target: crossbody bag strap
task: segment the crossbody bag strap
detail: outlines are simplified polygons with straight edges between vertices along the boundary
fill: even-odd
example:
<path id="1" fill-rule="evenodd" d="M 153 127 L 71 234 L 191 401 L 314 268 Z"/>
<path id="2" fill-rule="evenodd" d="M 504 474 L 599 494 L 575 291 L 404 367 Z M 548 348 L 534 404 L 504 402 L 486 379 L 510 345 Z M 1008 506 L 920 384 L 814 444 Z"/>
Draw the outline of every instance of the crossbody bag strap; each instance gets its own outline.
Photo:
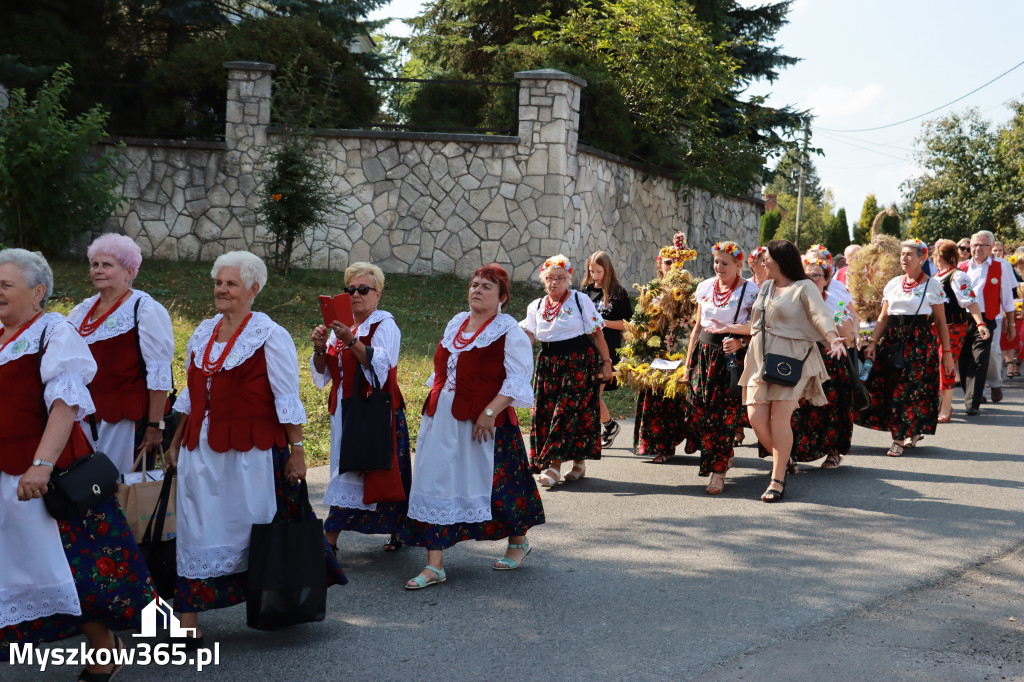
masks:
<path id="1" fill-rule="evenodd" d="M 917 309 L 915 313 L 915 316 L 919 314 L 924 301 L 927 295 L 927 283 L 930 279 L 925 281 L 925 289 L 923 293 Z"/>
<path id="2" fill-rule="evenodd" d="M 42 361 L 45 348 L 45 337 L 47 329 L 45 325 L 40 335 L 38 349 L 38 371 L 41 381 L 42 371 Z M 43 429 L 45 431 L 48 421 L 48 411 L 45 400 L 45 387 L 41 399 L 42 403 Z"/>
<path id="3" fill-rule="evenodd" d="M 762 303 L 762 315 L 760 321 L 760 328 L 762 336 L 762 366 L 767 366 L 767 346 L 768 342 L 766 328 L 767 307 L 775 288 L 774 279 L 769 286 L 770 291 L 766 291 L 764 299 Z"/>

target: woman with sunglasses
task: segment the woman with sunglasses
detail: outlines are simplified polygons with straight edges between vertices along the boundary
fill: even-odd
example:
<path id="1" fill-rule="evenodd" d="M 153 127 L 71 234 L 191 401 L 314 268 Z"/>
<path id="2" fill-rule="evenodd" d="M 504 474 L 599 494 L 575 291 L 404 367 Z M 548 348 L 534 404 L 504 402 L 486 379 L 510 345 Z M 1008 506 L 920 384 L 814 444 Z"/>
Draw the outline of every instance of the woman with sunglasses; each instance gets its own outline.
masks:
<path id="1" fill-rule="evenodd" d="M 532 342 L 541 342 L 542 348 L 536 365 L 534 412 L 531 428 L 530 460 L 533 471 L 540 474 L 539 483 L 550 488 L 561 480 L 561 464 L 572 459 L 573 467 L 564 480 L 573 481 L 583 478 L 586 472 L 586 460 L 598 460 L 601 456 L 600 410 L 598 381 L 611 381 L 612 363 L 602 331 L 605 323 L 589 297 L 573 290 L 571 286 L 572 268 L 564 255 L 559 254 L 545 261 L 539 274 L 548 295 L 529 303 L 525 320 L 520 323 Z"/>
<path id="2" fill-rule="evenodd" d="M 355 325 L 351 328 L 339 321 L 334 321 L 329 328 L 317 325 L 312 334 L 314 353 L 311 359 L 311 369 L 314 382 L 320 388 L 331 387 L 328 401 L 331 429 L 330 463 L 332 474 L 323 503 L 330 505 L 330 513 L 324 525 L 325 534 L 335 553 L 340 531 L 347 530 L 368 534 L 390 534 L 390 540 L 382 546 L 385 552 L 395 552 L 403 546 L 397 535 L 406 517 L 411 479 L 410 445 L 403 400 L 397 378 L 401 333 L 395 319 L 390 313 L 378 309 L 386 279 L 380 268 L 367 262 L 356 262 L 345 269 L 345 292 L 350 295 Z M 342 400 L 352 396 L 355 389 L 354 374 L 361 370 L 364 393 L 368 391 L 374 376 L 381 387 L 391 393 L 395 439 L 394 465 L 390 471 L 356 472 L 339 473 L 339 461 L 342 436 Z"/>
<path id="3" fill-rule="evenodd" d="M 956 367 L 970 324 L 975 324 L 982 339 L 988 339 L 989 331 L 985 325 L 975 293 L 966 274 L 957 267 L 959 250 L 956 244 L 950 240 L 940 239 L 936 244 L 936 251 L 934 257 L 937 270 L 935 278 L 942 287 L 948 300 L 944 304 L 949 340 L 949 352 Z M 956 380 L 955 371 L 944 371 L 942 358 L 946 351 L 940 346 L 939 353 L 940 376 L 939 381 L 940 400 L 937 423 L 950 423 L 953 411 L 952 404 Z"/>

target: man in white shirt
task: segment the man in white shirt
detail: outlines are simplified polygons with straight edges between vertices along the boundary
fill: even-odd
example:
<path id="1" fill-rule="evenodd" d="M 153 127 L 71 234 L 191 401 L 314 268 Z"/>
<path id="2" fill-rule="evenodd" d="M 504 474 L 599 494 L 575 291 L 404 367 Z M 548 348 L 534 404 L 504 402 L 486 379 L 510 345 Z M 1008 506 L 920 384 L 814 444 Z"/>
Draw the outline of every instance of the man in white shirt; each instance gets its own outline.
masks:
<path id="1" fill-rule="evenodd" d="M 970 238 L 971 259 L 959 265 L 966 272 L 976 296 L 987 327 L 991 331 L 989 339 L 981 339 L 976 327 L 969 327 L 959 362 L 960 375 L 965 394 L 965 407 L 967 416 L 978 414 L 989 366 L 993 343 L 999 342 L 1001 328 L 1006 330 L 1007 337 L 1011 340 L 1015 337 L 1015 310 L 1013 294 L 1013 286 L 1016 281 L 1012 267 L 1008 262 L 992 257 L 992 248 L 995 241 L 993 233 L 987 231 L 979 231 Z M 994 403 L 1002 400 L 1001 379 L 998 375 L 992 386 L 992 396 Z"/>

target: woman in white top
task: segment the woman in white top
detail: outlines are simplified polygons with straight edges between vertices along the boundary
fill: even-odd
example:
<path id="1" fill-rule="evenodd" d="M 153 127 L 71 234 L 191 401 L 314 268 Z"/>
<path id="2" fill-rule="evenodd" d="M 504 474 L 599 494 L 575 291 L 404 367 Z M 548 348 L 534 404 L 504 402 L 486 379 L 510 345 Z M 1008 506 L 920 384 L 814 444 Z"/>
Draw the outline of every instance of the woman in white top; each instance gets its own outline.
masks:
<path id="1" fill-rule="evenodd" d="M 405 520 L 411 476 L 409 438 L 402 396 L 398 386 L 397 371 L 401 338 L 401 333 L 394 317 L 389 313 L 378 309 L 386 279 L 378 266 L 358 261 L 345 270 L 345 292 L 350 294 L 355 327 L 351 328 L 339 321 L 332 322 L 329 335 L 326 326 L 317 326 L 312 335 L 314 353 L 310 361 L 314 384 L 321 388 L 331 386 L 328 403 L 331 425 L 330 455 L 331 477 L 323 502 L 330 505 L 330 513 L 324 524 L 325 536 L 336 553 L 339 531 L 350 530 L 366 534 L 390 534 L 390 539 L 383 547 L 384 551 L 396 551 L 403 545 L 396 536 Z M 353 373 L 359 370 L 363 371 L 362 384 L 365 395 L 371 384 L 371 376 L 375 376 L 381 388 L 392 394 L 394 439 L 393 466 L 389 471 L 348 471 L 340 474 L 339 463 L 342 434 L 343 400 L 352 396 L 355 388 Z"/>
<path id="2" fill-rule="evenodd" d="M 749 424 L 739 394 L 732 390 L 734 386 L 730 363 L 736 363 L 737 372 L 742 371 L 744 353 L 750 333 L 749 321 L 753 302 L 758 292 L 757 284 L 742 277 L 743 251 L 734 241 L 716 243 L 712 249 L 715 276 L 700 282 L 695 292 L 698 323 L 691 334 L 687 356 L 687 379 L 691 387 L 686 396 L 686 414 L 690 426 L 686 451 L 701 450 L 700 477 L 710 476 L 706 494 L 717 495 L 723 493 L 726 473 L 731 466 L 737 430 Z"/>
<path id="3" fill-rule="evenodd" d="M 403 542 L 427 548 L 427 567 L 404 586 L 411 591 L 446 582 L 443 551 L 464 540 L 509 540 L 504 557 L 493 564 L 493 570 L 515 570 L 532 549 L 526 538 L 527 529 L 545 522 L 541 500 L 530 470 L 524 444 L 513 407 L 529 407 L 532 403 L 530 380 L 533 369 L 532 345 L 514 318 L 500 311 L 511 295 L 508 273 L 498 264 L 488 264 L 476 270 L 469 288 L 469 312 L 458 313 L 448 324 L 434 355 L 434 371 L 427 383 L 432 387 L 424 407 L 413 471 L 407 521 L 402 534 Z"/>
<path id="4" fill-rule="evenodd" d="M 142 261 L 141 249 L 133 240 L 123 235 L 104 234 L 90 245 L 87 252 L 92 282 L 98 293 L 78 305 L 69 313 L 68 318 L 88 344 L 98 367 L 97 374 L 89 386 L 97 411 L 88 418 L 87 433 L 92 436 L 94 447 L 108 456 L 122 474 L 130 471 L 136 453 L 136 442 L 141 450 L 150 451 L 162 444 L 168 392 L 172 389 L 171 365 L 175 347 L 172 323 L 166 308 L 146 293 L 131 287 Z M 136 431 L 141 420 L 146 424 Z"/>
<path id="5" fill-rule="evenodd" d="M 530 303 L 522 326 L 532 342 L 540 342 L 542 347 L 536 368 L 534 410 L 530 440 L 530 457 L 532 469 L 541 473 L 539 480 L 542 486 L 551 487 L 561 480 L 562 461 L 573 460 L 572 470 L 564 477 L 567 481 L 580 479 L 586 474 L 585 460 L 601 458 L 599 381 L 609 382 L 612 377 L 612 362 L 602 331 L 604 322 L 589 297 L 571 290 L 572 269 L 567 258 L 560 254 L 545 261 L 539 274 L 548 294 Z"/>
<path id="6" fill-rule="evenodd" d="M 900 456 L 906 447 L 915 447 L 924 434 L 935 434 L 938 412 L 939 369 L 934 360 L 937 354 L 935 330 L 931 329 L 933 317 L 943 353 L 942 366 L 944 371 L 953 372 L 953 364 L 945 315 L 944 305 L 948 300 L 940 283 L 923 272 L 922 267 L 928 256 L 927 246 L 919 240 L 911 239 L 901 244 L 900 262 L 905 274 L 891 279 L 884 288 L 881 312 L 871 339 L 864 351 L 865 358 L 874 360 L 874 364 L 865 385 L 871 395 L 871 403 L 868 408 L 855 413 L 855 423 L 868 428 L 890 431 L 893 439 L 887 455 Z"/>
<path id="7" fill-rule="evenodd" d="M 218 256 L 211 271 L 217 315 L 200 323 L 187 344 L 187 385 L 174 405 L 186 417 L 178 428 L 168 453 L 171 465 L 177 467 L 177 562 L 178 578 L 174 598 L 183 628 L 194 628 L 198 641 L 185 642 L 187 647 L 200 647 L 202 636 L 198 629 L 198 611 L 231 606 L 245 600 L 251 525 L 272 522 L 280 504 L 286 510 L 295 507 L 296 484 L 306 476 L 302 435 L 306 414 L 299 395 L 298 357 L 292 337 L 264 313 L 252 311 L 252 302 L 266 284 L 267 270 L 263 261 L 251 253 L 238 251 Z M 331 582 L 345 582 L 325 541 L 325 557 Z"/>

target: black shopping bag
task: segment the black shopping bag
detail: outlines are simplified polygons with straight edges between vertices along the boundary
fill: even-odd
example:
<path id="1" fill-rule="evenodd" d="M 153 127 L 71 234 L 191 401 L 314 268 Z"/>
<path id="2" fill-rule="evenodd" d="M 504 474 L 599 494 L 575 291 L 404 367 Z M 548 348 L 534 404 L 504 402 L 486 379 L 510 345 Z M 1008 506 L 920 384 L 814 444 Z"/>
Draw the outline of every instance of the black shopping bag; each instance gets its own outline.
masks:
<path id="1" fill-rule="evenodd" d="M 166 600 L 173 598 L 177 578 L 176 553 L 176 538 L 165 539 L 165 520 L 168 514 L 168 508 L 175 496 L 176 480 L 174 469 L 168 469 L 164 474 L 159 497 L 142 539 L 138 544 L 140 553 L 148 568 L 158 594 Z"/>
<path id="2" fill-rule="evenodd" d="M 326 595 L 325 550 L 322 520 L 311 517 L 306 481 L 302 481 L 300 499 L 304 509 L 297 520 L 284 520 L 284 514 L 279 502 L 278 512 L 273 521 L 267 524 L 252 524 L 249 555 L 247 606 L 247 626 L 261 630 L 273 630 L 304 623 L 324 620 L 326 613 Z"/>
<path id="3" fill-rule="evenodd" d="M 342 399 L 342 435 L 339 453 L 339 474 L 349 471 L 371 471 L 390 470 L 393 465 L 394 444 L 392 395 L 389 391 L 381 389 L 375 373 L 371 372 L 372 379 L 369 396 L 363 398 L 362 391 L 363 374 L 361 366 L 355 373 L 353 394 L 349 397 Z M 367 361 L 372 363 L 373 347 L 366 347 Z"/>

